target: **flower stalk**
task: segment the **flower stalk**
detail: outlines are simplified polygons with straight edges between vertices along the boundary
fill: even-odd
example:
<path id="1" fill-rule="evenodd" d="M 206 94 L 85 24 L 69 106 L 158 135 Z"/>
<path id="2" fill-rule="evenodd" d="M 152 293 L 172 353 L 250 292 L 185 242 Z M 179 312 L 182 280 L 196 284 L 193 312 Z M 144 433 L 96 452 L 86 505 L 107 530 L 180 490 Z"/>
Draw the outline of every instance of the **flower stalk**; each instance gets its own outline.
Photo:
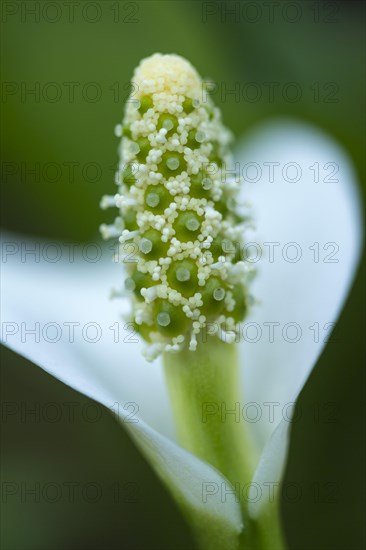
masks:
<path id="1" fill-rule="evenodd" d="M 239 493 L 244 485 L 250 482 L 254 473 L 255 459 L 253 447 L 240 419 L 237 414 L 237 406 L 241 401 L 239 390 L 239 369 L 236 345 L 223 343 L 217 338 L 208 335 L 207 341 L 198 343 L 197 349 L 193 352 L 186 348 L 175 354 L 168 353 L 164 354 L 164 367 L 179 440 L 184 447 L 222 472 Z"/>
<path id="2" fill-rule="evenodd" d="M 200 342 L 194 352 L 186 348 L 175 354 L 168 353 L 164 354 L 164 368 L 179 442 L 185 448 L 220 471 L 228 481 L 219 487 L 205 483 L 202 487 L 202 499 L 207 501 L 214 492 L 220 492 L 222 499 L 236 499 L 241 505 L 244 527 L 239 546 L 244 550 L 283 550 L 284 546 L 277 499 L 267 504 L 264 513 L 257 522 L 249 514 L 248 505 L 250 488 L 257 459 L 254 447 L 244 421 L 237 414 L 241 401 L 239 377 L 239 363 L 236 343 L 226 344 L 209 335 L 205 340 Z"/>

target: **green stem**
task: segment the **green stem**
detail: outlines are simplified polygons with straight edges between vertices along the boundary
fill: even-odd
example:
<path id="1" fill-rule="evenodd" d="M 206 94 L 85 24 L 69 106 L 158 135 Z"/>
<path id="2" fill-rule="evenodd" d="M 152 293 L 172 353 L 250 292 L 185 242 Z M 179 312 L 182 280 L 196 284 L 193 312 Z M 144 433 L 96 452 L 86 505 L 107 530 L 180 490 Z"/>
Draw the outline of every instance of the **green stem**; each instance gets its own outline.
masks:
<path id="1" fill-rule="evenodd" d="M 236 345 L 223 343 L 217 337 L 208 337 L 208 342 L 199 342 L 196 351 L 189 351 L 187 347 L 177 353 L 165 353 L 164 358 L 164 366 L 179 442 L 185 448 L 220 471 L 228 480 L 236 491 L 237 496 L 240 500 L 245 528 L 239 542 L 241 548 L 247 550 L 280 550 L 284 548 L 277 511 L 278 503 L 273 503 L 265 515 L 258 523 L 249 518 L 244 487 L 252 481 L 256 458 L 253 445 L 241 416 L 242 405 L 240 392 L 239 365 Z M 235 498 L 230 493 L 222 498 Z"/>
<path id="2" fill-rule="evenodd" d="M 187 348 L 176 354 L 169 353 L 164 355 L 164 366 L 174 414 L 179 441 L 187 449 L 219 470 L 233 485 L 250 481 L 254 468 L 254 463 L 240 417 L 241 404 L 239 391 L 238 366 L 236 346 L 222 343 L 218 338 L 210 338 L 210 342 L 198 344 L 197 350 L 193 352 Z"/>
<path id="3" fill-rule="evenodd" d="M 195 352 L 191 352 L 186 348 L 176 354 L 166 353 L 164 357 L 165 372 L 177 429 L 178 439 L 182 446 L 213 466 L 227 478 L 236 490 L 242 504 L 245 524 L 249 523 L 245 503 L 241 497 L 242 487 L 251 481 L 255 465 L 253 453 L 253 447 L 241 421 L 241 405 L 238 358 L 235 344 L 225 344 L 217 338 L 209 337 L 209 342 L 199 343 Z M 233 495 L 227 494 L 226 498 L 233 498 Z"/>
<path id="4" fill-rule="evenodd" d="M 259 520 L 256 524 L 256 530 L 260 548 L 270 550 L 284 550 L 286 547 L 284 540 L 282 529 L 282 525 L 279 507 L 280 503 L 278 498 L 270 503 L 268 503 Z M 243 550 L 247 550 L 246 546 L 243 546 Z"/>

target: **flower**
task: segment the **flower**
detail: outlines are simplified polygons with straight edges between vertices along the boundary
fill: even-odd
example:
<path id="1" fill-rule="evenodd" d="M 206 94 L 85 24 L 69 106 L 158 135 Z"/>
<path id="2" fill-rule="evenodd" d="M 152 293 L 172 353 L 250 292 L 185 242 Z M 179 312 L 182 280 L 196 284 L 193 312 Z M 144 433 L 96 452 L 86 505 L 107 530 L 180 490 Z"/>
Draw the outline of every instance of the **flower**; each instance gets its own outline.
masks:
<path id="1" fill-rule="evenodd" d="M 253 205 L 258 232 L 245 246 L 255 252 L 252 260 L 259 272 L 253 283 L 253 293 L 262 302 L 254 307 L 240 334 L 243 392 L 240 414 L 246 404 L 251 404 L 261 415 L 261 421 L 248 423 L 257 446 L 257 463 L 253 479 L 260 487 L 280 480 L 286 460 L 291 413 L 288 408 L 296 399 L 323 348 L 327 331 L 337 319 L 351 285 L 361 249 L 361 219 L 353 170 L 345 153 L 329 138 L 313 127 L 292 121 L 274 121 L 255 130 L 240 143 L 237 151 L 238 167 L 246 181 L 245 196 Z M 7 236 L 4 246 L 6 260 L 3 264 L 4 299 L 2 306 L 3 330 L 2 339 L 5 344 L 77 390 L 111 408 L 119 402 L 119 418 L 143 454 L 169 489 L 196 532 L 204 548 L 236 548 L 243 525 L 240 504 L 234 499 L 223 499 L 218 488 L 227 483 L 221 473 L 177 444 L 160 359 L 151 365 L 141 357 L 139 338 L 129 325 L 123 330 L 119 315 L 122 309 L 127 315 L 128 303 L 121 301 L 107 302 L 107 290 L 116 280 L 116 266 L 103 259 L 93 265 L 81 255 L 74 260 L 67 253 L 56 263 L 28 255 L 34 243 L 19 236 Z M 248 505 L 251 517 L 258 518 L 267 512 L 268 500 L 264 495 Z M 131 404 L 137 404 L 139 411 L 131 416 Z M 201 528 L 202 524 L 211 535 L 206 540 Z"/>
<path id="2" fill-rule="evenodd" d="M 119 214 L 112 225 L 101 225 L 101 233 L 106 238 L 119 236 L 123 255 L 125 244 L 131 243 L 136 249 L 135 263 L 127 264 L 129 275 L 124 284 L 131 293 L 133 311 L 131 320 L 148 343 L 145 355 L 150 361 L 163 352 L 176 352 L 183 349 L 189 334 L 189 350 L 197 350 L 197 337 L 210 328 L 224 342 L 234 341 L 238 322 L 244 318 L 248 301 L 246 284 L 253 270 L 252 264 L 242 259 L 239 249 L 250 221 L 239 209 L 236 201 L 242 179 L 228 170 L 232 163 L 228 148 L 230 134 L 222 124 L 219 110 L 205 94 L 202 80 L 191 64 L 180 56 L 156 54 L 143 60 L 135 71 L 132 83 L 134 92 L 127 102 L 123 123 L 117 126 L 116 133 L 122 137 L 120 148 L 120 162 L 116 177 L 119 194 L 103 197 L 101 207 L 118 206 Z"/>

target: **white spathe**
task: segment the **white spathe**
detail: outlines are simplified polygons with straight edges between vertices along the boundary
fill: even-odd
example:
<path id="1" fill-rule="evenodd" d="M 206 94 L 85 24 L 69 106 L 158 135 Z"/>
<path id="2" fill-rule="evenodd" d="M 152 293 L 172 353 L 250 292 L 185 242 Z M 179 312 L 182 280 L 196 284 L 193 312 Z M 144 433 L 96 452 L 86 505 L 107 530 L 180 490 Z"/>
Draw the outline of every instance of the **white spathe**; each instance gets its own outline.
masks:
<path id="1" fill-rule="evenodd" d="M 345 301 L 357 266 L 362 243 L 362 223 L 355 174 L 347 156 L 339 146 L 313 126 L 286 121 L 280 124 L 274 121 L 255 130 L 239 145 L 238 156 L 242 175 L 247 176 L 247 183 L 243 188 L 242 198 L 252 202 L 257 230 L 251 240 L 261 245 L 263 251 L 260 260 L 254 263 L 257 268 L 257 275 L 251 287 L 252 294 L 260 302 L 245 323 L 244 334 L 249 341 L 241 347 L 243 368 L 242 372 L 245 403 L 251 402 L 260 404 L 262 415 L 252 426 L 261 449 L 280 420 L 291 417 L 292 405 L 318 358 Z M 248 408 L 248 417 L 256 419 L 256 407 Z M 254 255 L 258 253 L 254 245 L 248 248 Z"/>
<path id="2" fill-rule="evenodd" d="M 343 305 L 353 279 L 361 249 L 361 217 L 358 201 L 355 175 L 346 154 L 331 139 L 312 127 L 294 122 L 275 121 L 254 131 L 239 145 L 237 157 L 241 170 L 247 181 L 243 188 L 243 199 L 252 201 L 257 230 L 251 240 L 262 247 L 262 257 L 255 263 L 258 274 L 252 286 L 252 294 L 261 302 L 253 308 L 244 327 L 245 341 L 241 341 L 243 393 L 242 411 L 255 437 L 261 457 L 254 479 L 275 481 L 281 476 L 287 453 L 286 445 L 291 407 L 321 352 L 331 323 L 335 322 Z M 120 417 L 143 453 L 170 489 L 186 514 L 203 513 L 233 536 L 241 530 L 240 506 L 233 499 L 222 502 L 218 494 L 202 504 L 202 481 L 218 482 L 223 478 L 212 468 L 180 448 L 175 442 L 174 427 L 160 361 L 150 364 L 141 356 L 141 344 L 119 315 L 128 309 L 128 301 L 108 301 L 109 288 L 123 285 L 122 269 L 111 262 L 111 252 L 104 252 L 102 261 L 93 263 L 80 256 L 70 263 L 67 244 L 59 243 L 64 256 L 59 262 L 36 261 L 33 254 L 24 255 L 32 246 L 31 241 L 7 234 L 3 244 L 3 267 L 2 342 L 80 392 L 120 412 Z M 39 333 L 39 341 L 26 330 L 35 328 Z M 261 502 L 252 508 L 253 515 L 260 514 Z M 47 258 L 47 244 L 41 243 L 41 249 Z"/>

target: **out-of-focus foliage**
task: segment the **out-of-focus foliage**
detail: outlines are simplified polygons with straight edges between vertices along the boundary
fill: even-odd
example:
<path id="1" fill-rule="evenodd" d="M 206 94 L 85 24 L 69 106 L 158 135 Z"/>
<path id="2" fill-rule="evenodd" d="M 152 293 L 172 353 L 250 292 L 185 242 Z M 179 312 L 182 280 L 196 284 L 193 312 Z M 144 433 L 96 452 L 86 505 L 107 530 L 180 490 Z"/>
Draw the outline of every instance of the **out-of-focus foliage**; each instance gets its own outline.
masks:
<path id="1" fill-rule="evenodd" d="M 244 6 L 248 3 L 194 2 L 154 1 L 95 3 L 99 10 L 81 3 L 73 9 L 74 17 L 62 4 L 59 13 L 45 1 L 38 10 L 39 21 L 30 13 L 31 3 L 20 2 L 16 14 L 4 14 L 2 64 L 3 96 L 3 163 L 2 175 L 5 225 L 10 228 L 41 235 L 79 240 L 95 238 L 97 228 L 103 217 L 97 205 L 104 192 L 114 192 L 114 166 L 117 161 L 117 140 L 113 134 L 114 125 L 121 120 L 124 102 L 131 90 L 129 83 L 134 68 L 141 58 L 156 51 L 178 53 L 188 58 L 204 77 L 217 83 L 213 98 L 221 107 L 226 125 L 240 136 L 257 122 L 272 116 L 291 116 L 314 122 L 337 138 L 349 151 L 361 176 L 364 172 L 363 158 L 364 146 L 363 72 L 364 67 L 361 2 L 322 2 L 291 3 L 257 3 L 258 9 Z M 235 11 L 230 15 L 229 4 Z"/>

